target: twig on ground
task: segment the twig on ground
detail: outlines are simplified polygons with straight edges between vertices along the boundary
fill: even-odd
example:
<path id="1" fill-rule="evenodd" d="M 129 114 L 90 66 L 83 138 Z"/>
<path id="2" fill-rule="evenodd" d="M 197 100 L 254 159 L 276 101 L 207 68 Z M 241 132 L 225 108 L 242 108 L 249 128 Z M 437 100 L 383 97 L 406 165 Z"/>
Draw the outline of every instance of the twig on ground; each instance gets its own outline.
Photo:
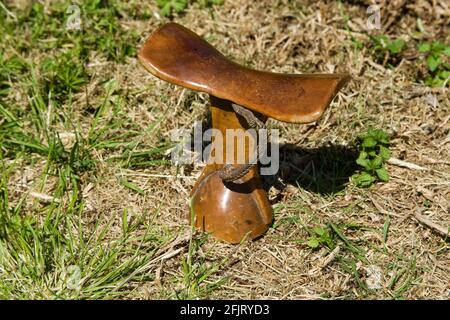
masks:
<path id="1" fill-rule="evenodd" d="M 421 214 L 417 211 L 416 211 L 414 215 L 415 218 L 421 223 L 434 230 L 440 234 L 446 237 L 450 237 L 450 235 L 449 230 L 444 227 L 433 222 Z"/>
<path id="2" fill-rule="evenodd" d="M 162 260 L 159 267 L 157 269 L 155 273 L 155 279 L 154 283 L 159 287 L 162 287 L 162 280 L 161 282 L 162 276 L 162 269 L 164 264 L 164 260 Z"/>
<path id="3" fill-rule="evenodd" d="M 337 255 L 340 251 L 340 246 L 338 245 L 326 258 L 322 263 L 321 266 L 321 268 L 324 268 L 334 260 Z"/>
<path id="4" fill-rule="evenodd" d="M 54 197 L 46 194 L 35 192 L 30 192 L 30 196 L 31 196 L 41 201 L 42 203 L 49 204 L 53 202 L 58 203 L 60 203 L 60 199 Z"/>
<path id="5" fill-rule="evenodd" d="M 375 198 L 370 197 L 370 199 L 378 211 L 379 211 L 383 214 L 389 215 L 390 216 L 401 217 L 401 215 L 385 210 L 378 202 L 373 199 Z"/>
<path id="6" fill-rule="evenodd" d="M 8 10 L 5 5 L 4 5 L 2 1 L 0 1 L 0 6 L 5 12 L 5 13 L 11 17 L 16 21 L 18 20 L 15 14 Z"/>
<path id="7" fill-rule="evenodd" d="M 412 163 L 395 158 L 391 158 L 386 161 L 386 162 L 392 165 L 395 165 L 401 167 L 407 168 L 412 170 L 425 171 L 429 171 L 430 169 L 423 167 L 420 166 L 413 163 Z"/>

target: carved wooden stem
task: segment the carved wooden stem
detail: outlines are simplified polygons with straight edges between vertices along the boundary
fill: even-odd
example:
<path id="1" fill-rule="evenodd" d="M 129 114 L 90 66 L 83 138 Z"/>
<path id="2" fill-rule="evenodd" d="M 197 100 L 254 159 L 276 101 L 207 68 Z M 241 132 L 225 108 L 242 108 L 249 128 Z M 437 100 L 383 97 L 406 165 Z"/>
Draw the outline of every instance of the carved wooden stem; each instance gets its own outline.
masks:
<path id="1" fill-rule="evenodd" d="M 234 182 L 223 182 L 218 171 L 224 166 L 223 162 L 217 163 L 220 157 L 215 158 L 215 151 L 222 149 L 223 159 L 231 159 L 237 162 L 237 145 L 244 141 L 235 141 L 233 149 L 229 147 L 232 143 L 225 129 L 249 129 L 247 122 L 235 113 L 229 101 L 210 96 L 212 120 L 212 127 L 219 130 L 222 134 L 222 148 L 218 145 L 219 141 L 213 140 L 213 148 L 208 162 L 191 193 L 191 210 L 195 217 L 195 224 L 197 228 L 211 233 L 216 237 L 232 243 L 237 243 L 247 238 L 253 239 L 261 235 L 266 231 L 273 219 L 273 212 L 265 191 L 263 190 L 258 165 L 251 168 L 249 172 L 240 179 Z M 251 140 L 253 138 L 248 136 L 249 140 L 245 145 L 245 161 L 248 161 L 252 154 L 257 141 Z M 258 115 L 260 121 L 265 121 L 266 117 Z"/>

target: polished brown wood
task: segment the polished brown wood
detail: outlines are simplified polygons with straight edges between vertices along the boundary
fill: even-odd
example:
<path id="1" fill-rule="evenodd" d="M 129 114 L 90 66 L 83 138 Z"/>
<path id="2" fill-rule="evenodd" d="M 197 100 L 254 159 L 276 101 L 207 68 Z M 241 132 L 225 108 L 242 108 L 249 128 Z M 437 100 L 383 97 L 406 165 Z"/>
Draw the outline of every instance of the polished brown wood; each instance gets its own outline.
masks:
<path id="1" fill-rule="evenodd" d="M 234 149 L 227 148 L 230 144 L 225 133 L 226 129 L 249 129 L 248 124 L 242 117 L 235 113 L 231 106 L 232 102 L 254 111 L 255 115 L 263 122 L 268 117 L 287 122 L 302 123 L 313 122 L 320 118 L 338 90 L 345 84 L 349 77 L 344 74 L 282 74 L 259 71 L 242 66 L 229 60 L 208 43 L 191 31 L 175 23 L 168 23 L 155 31 L 147 40 L 139 52 L 139 59 L 146 69 L 154 75 L 166 81 L 192 89 L 209 93 L 211 103 L 212 127 L 222 132 L 223 140 L 213 140 L 211 154 L 207 164 L 190 195 L 191 216 L 197 228 L 211 233 L 216 237 L 231 243 L 237 243 L 245 239 L 254 239 L 265 233 L 273 219 L 273 211 L 262 185 L 258 166 L 254 166 L 241 178 L 232 182 L 226 182 L 219 176 L 219 172 L 225 163 L 216 159 L 231 159 L 233 165 L 238 166 L 236 145 Z M 245 161 L 249 160 L 255 149 L 256 141 L 250 138 L 245 144 Z M 221 151 L 223 157 L 216 157 Z"/>
<path id="2" fill-rule="evenodd" d="M 281 121 L 297 123 L 309 123 L 319 119 L 339 89 L 348 79 L 348 75 L 342 74 L 281 74 L 254 70 L 235 63 L 228 59 L 207 42 L 191 31 L 175 23 L 168 23 L 155 31 L 147 40 L 139 53 L 139 58 L 143 65 L 154 75 L 166 81 L 192 89 L 205 92 L 217 97 L 232 101 L 249 109 Z"/>

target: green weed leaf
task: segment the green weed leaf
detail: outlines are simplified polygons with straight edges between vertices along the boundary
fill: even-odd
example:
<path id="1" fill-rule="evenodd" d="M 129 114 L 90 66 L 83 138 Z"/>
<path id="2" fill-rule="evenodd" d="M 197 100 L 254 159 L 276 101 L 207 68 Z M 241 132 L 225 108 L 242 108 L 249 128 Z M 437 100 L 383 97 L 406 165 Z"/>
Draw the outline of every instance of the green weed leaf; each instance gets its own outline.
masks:
<path id="1" fill-rule="evenodd" d="M 185 10 L 188 4 L 188 0 L 156 0 L 157 4 L 160 9 L 160 15 L 164 17 L 166 16 L 170 16 L 173 10 L 174 11 L 178 13 L 179 13 Z"/>
<path id="2" fill-rule="evenodd" d="M 323 228 L 319 227 L 315 227 L 311 230 L 313 230 L 313 232 L 320 236 L 326 235 L 325 234 L 326 231 Z"/>
<path id="3" fill-rule="evenodd" d="M 119 183 L 123 186 L 140 194 L 144 194 L 144 190 L 143 190 L 137 186 L 137 185 L 126 180 L 121 178 L 120 180 L 119 178 Z"/>
<path id="4" fill-rule="evenodd" d="M 449 57 L 450 57 L 450 46 L 447 46 L 442 52 L 443 54 Z"/>
<path id="5" fill-rule="evenodd" d="M 387 133 L 382 130 L 378 129 L 369 129 L 368 132 L 368 136 L 369 136 L 373 137 L 376 141 L 380 143 L 387 144 L 389 143 L 389 137 Z"/>
<path id="6" fill-rule="evenodd" d="M 418 47 L 419 52 L 423 53 L 428 52 L 431 50 L 431 45 L 428 43 L 421 43 Z"/>
<path id="7" fill-rule="evenodd" d="M 427 57 L 427 65 L 429 69 L 431 72 L 435 71 L 438 67 L 440 65 L 441 61 L 440 57 L 432 55 L 431 55 Z"/>
<path id="8" fill-rule="evenodd" d="M 377 142 L 373 137 L 369 136 L 369 137 L 364 138 L 362 145 L 362 146 L 367 148 L 374 147 L 377 143 Z"/>
<path id="9" fill-rule="evenodd" d="M 389 181 L 389 175 L 386 169 L 384 168 L 380 168 L 376 170 L 376 173 L 379 179 L 385 182 Z"/>
<path id="10" fill-rule="evenodd" d="M 371 169 L 376 169 L 381 167 L 382 165 L 382 163 L 383 159 L 379 156 L 378 156 L 372 160 L 371 159 L 370 167 L 371 165 Z"/>
<path id="11" fill-rule="evenodd" d="M 318 247 L 319 246 L 319 242 L 317 238 L 310 238 L 307 242 L 306 244 L 310 247 L 314 249 Z"/>
<path id="12" fill-rule="evenodd" d="M 434 53 L 439 53 L 445 50 L 447 46 L 439 41 L 433 41 L 431 45 L 431 51 L 436 52 Z"/>
<path id="13" fill-rule="evenodd" d="M 370 165 L 369 161 L 371 160 L 363 159 L 358 158 L 356 161 L 357 164 L 363 167 L 368 170 L 370 169 Z"/>
<path id="14" fill-rule="evenodd" d="M 400 39 L 396 39 L 388 44 L 386 47 L 392 54 L 396 54 L 401 52 L 406 46 L 406 44 L 404 40 Z"/>
<path id="15" fill-rule="evenodd" d="M 381 157 L 383 160 L 387 160 L 391 157 L 391 153 L 389 149 L 384 146 L 380 145 L 379 149 L 379 153 Z"/>
<path id="16" fill-rule="evenodd" d="M 361 172 L 363 173 L 354 174 L 352 177 L 353 182 L 358 186 L 361 187 L 368 187 L 372 185 L 375 180 L 375 177 L 374 177 L 370 174 L 366 172 Z"/>

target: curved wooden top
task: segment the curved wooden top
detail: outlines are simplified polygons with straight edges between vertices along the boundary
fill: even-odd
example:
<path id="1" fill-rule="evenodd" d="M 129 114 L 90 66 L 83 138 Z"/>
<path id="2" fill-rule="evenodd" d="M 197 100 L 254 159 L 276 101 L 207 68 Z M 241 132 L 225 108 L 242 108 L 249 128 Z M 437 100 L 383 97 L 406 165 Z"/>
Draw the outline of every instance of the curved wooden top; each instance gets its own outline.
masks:
<path id="1" fill-rule="evenodd" d="M 205 92 L 220 98 L 228 100 L 252 110 L 281 121 L 299 123 L 306 123 L 316 121 L 323 113 L 339 89 L 345 84 L 349 77 L 344 74 L 282 74 L 259 71 L 242 66 L 228 59 L 207 42 L 191 31 L 182 26 L 175 23 L 168 23 L 155 31 L 147 40 L 139 53 L 139 59 L 146 69 L 154 75 L 166 81 L 192 89 Z"/>

